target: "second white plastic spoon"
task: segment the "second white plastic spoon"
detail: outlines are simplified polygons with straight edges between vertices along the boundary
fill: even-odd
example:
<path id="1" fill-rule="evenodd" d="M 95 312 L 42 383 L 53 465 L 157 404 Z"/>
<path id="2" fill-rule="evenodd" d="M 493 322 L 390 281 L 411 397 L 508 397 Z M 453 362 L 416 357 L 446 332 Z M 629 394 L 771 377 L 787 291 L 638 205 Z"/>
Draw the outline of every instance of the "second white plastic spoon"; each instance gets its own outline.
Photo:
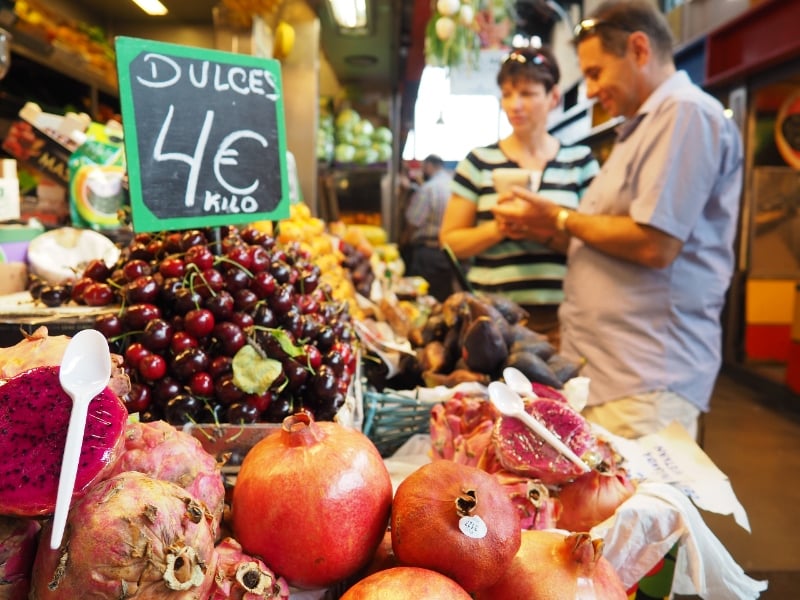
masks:
<path id="1" fill-rule="evenodd" d="M 518 369 L 514 367 L 507 367 L 503 369 L 503 377 L 507 385 L 515 392 L 521 396 L 534 398 L 539 397 L 533 391 L 531 382 L 527 376 Z"/>

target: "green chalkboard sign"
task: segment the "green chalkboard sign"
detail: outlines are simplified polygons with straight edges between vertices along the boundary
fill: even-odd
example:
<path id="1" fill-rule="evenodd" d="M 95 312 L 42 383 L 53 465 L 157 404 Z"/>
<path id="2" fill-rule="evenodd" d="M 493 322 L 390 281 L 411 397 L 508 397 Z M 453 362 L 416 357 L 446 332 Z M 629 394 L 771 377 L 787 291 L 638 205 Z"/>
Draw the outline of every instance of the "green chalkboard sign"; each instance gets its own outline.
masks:
<path id="1" fill-rule="evenodd" d="M 116 37 L 116 48 L 133 224 L 134 231 L 152 231 L 247 223 L 258 220 L 279 220 L 289 216 L 289 190 L 286 167 L 285 125 L 279 61 L 251 56 L 125 37 Z"/>

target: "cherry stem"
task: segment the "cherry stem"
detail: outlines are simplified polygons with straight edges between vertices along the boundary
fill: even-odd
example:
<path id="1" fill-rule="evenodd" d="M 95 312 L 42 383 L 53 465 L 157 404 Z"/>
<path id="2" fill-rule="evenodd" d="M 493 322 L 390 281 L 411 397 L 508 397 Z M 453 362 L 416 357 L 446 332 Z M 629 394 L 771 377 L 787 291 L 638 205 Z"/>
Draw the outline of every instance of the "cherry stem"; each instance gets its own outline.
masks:
<path id="1" fill-rule="evenodd" d="M 250 278 L 254 278 L 254 274 L 248 269 L 239 263 L 225 256 L 216 256 L 215 259 L 215 263 L 226 263 L 231 264 L 237 267 L 246 273 Z"/>

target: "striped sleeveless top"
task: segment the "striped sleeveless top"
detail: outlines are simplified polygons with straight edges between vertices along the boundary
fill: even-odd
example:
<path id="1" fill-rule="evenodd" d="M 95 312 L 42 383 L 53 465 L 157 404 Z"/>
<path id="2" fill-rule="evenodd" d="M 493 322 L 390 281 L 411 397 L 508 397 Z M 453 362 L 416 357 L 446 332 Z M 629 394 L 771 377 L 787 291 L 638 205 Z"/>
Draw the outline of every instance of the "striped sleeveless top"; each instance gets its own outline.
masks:
<path id="1" fill-rule="evenodd" d="M 473 258 L 467 276 L 477 291 L 500 294 L 521 305 L 558 305 L 563 299 L 562 283 L 566 270 L 566 257 L 537 242 L 505 240 Z M 584 192 L 600 168 L 589 147 L 581 145 L 561 146 L 554 159 L 548 162 L 542 173 L 538 194 L 568 208 L 576 208 Z M 498 196 L 492 181 L 492 170 L 496 168 L 520 168 L 519 164 L 511 160 L 503 153 L 498 144 L 474 149 L 456 166 L 451 187 L 453 193 L 477 204 L 476 225 L 494 218 L 490 210 L 496 203 Z"/>

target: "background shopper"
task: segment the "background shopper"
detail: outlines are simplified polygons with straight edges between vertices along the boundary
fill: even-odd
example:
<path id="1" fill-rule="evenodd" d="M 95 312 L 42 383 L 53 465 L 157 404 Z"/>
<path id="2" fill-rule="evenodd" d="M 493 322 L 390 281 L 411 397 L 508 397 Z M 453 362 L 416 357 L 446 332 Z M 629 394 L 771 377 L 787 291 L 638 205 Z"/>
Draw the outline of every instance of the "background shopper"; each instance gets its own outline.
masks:
<path id="1" fill-rule="evenodd" d="M 407 224 L 411 227 L 410 244 L 411 259 L 408 268 L 408 274 L 424 277 L 429 282 L 429 294 L 440 301 L 444 301 L 454 290 L 453 284 L 454 273 L 439 245 L 439 233 L 445 209 L 450 195 L 451 175 L 445 168 L 443 160 L 438 155 L 430 155 L 423 160 L 422 167 L 423 183 L 413 196 L 405 214 Z"/>

